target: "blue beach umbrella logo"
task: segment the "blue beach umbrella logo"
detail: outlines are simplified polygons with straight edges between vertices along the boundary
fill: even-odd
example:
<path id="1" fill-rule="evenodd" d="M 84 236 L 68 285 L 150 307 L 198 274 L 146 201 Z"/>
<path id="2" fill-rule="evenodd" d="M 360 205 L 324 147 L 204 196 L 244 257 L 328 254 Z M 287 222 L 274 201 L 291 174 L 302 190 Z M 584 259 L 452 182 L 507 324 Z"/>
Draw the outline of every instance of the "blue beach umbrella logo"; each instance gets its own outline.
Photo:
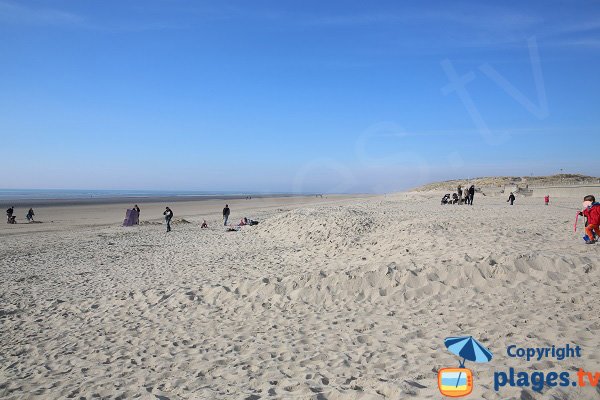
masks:
<path id="1" fill-rule="evenodd" d="M 444 343 L 448 350 L 462 359 L 458 368 L 444 368 L 439 370 L 438 375 L 438 386 L 440 391 L 444 396 L 453 397 L 460 397 L 465 396 L 471 393 L 473 389 L 473 375 L 471 370 L 465 368 L 465 362 L 469 361 L 481 363 L 488 362 L 492 359 L 493 355 L 488 349 L 471 336 L 465 336 L 463 337 L 450 337 L 445 339 Z"/>
<path id="2" fill-rule="evenodd" d="M 445 345 L 450 352 L 457 355 L 463 359 L 460 363 L 460 368 L 464 368 L 464 364 L 466 360 L 479 363 L 489 362 L 493 356 L 491 352 L 484 346 L 471 336 L 465 336 L 461 337 L 449 337 L 444 340 Z"/>

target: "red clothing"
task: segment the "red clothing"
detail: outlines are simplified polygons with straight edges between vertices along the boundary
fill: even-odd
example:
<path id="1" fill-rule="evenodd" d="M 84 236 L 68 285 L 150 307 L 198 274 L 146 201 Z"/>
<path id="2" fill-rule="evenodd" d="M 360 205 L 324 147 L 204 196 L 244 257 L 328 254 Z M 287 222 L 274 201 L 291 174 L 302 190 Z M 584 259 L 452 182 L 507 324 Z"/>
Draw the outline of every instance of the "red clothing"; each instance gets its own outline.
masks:
<path id="1" fill-rule="evenodd" d="M 600 225 L 600 203 L 595 203 L 589 207 L 584 210 L 583 211 L 583 215 L 587 217 L 587 221 L 589 225 L 593 225 L 597 226 Z"/>
<path id="2" fill-rule="evenodd" d="M 594 236 L 594 232 L 595 233 L 597 238 L 600 237 L 600 229 L 598 225 L 590 224 L 588 224 L 585 229 L 585 231 L 590 240 L 593 240 Z"/>

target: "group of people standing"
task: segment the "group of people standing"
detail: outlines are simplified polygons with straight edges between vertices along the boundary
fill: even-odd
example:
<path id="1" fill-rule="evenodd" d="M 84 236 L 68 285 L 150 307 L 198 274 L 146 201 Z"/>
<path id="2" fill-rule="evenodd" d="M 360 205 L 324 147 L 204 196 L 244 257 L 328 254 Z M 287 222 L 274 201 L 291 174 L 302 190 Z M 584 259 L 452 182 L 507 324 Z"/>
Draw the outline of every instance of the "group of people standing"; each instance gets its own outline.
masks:
<path id="1" fill-rule="evenodd" d="M 457 189 L 458 202 L 461 204 L 473 205 L 473 201 L 475 192 L 475 187 L 476 186 L 472 185 L 468 188 L 462 189 L 461 185 L 459 185 Z"/>

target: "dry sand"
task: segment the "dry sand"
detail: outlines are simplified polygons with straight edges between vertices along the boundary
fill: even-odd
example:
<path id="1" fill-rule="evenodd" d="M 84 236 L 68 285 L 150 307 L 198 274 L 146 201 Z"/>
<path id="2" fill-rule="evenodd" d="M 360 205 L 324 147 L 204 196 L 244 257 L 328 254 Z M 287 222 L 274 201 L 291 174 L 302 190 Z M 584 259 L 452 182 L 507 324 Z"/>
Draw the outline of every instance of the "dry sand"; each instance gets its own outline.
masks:
<path id="1" fill-rule="evenodd" d="M 495 354 L 488 364 L 467 363 L 475 375 L 475 390 L 469 398 L 500 399 L 599 399 L 600 388 L 547 388 L 540 394 L 524 388 L 504 388 L 498 393 L 492 389 L 492 372 L 513 367 L 521 371 L 570 371 L 574 377 L 577 368 L 600 372 L 599 301 L 600 245 L 587 246 L 573 230 L 574 214 L 582 199 L 555 199 L 548 208 L 537 199 L 520 199 L 510 208 L 504 198 L 476 196 L 474 206 L 440 206 L 438 194 L 406 194 L 362 199 L 232 201 L 232 221 L 247 216 L 261 221 L 259 225 L 228 233 L 220 226 L 219 203 L 198 211 L 197 206 L 173 205 L 176 215 L 192 223 L 174 225 L 174 231 L 166 235 L 163 225 L 149 224 L 131 228 L 117 226 L 124 216 L 122 208 L 90 206 L 81 217 L 80 211 L 49 210 L 55 223 L 0 227 L 0 397 L 8 399 L 32 398 L 117 399 L 439 399 L 437 369 L 458 366 L 458 359 L 443 347 L 444 337 L 473 334 Z M 533 362 L 506 357 L 506 346 L 537 347 L 570 344 L 582 346 L 582 358 Z M 160 214 L 163 205 L 142 205 L 142 218 Z M 211 229 L 198 228 L 205 217 Z"/>

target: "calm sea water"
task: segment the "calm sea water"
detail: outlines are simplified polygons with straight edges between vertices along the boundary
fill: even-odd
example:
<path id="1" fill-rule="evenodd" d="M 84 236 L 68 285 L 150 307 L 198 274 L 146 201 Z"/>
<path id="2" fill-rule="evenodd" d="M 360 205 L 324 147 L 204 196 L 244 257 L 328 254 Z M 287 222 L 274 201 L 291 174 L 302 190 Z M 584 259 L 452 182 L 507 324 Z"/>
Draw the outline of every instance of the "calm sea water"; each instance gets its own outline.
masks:
<path id="1" fill-rule="evenodd" d="M 257 195 L 252 193 L 224 192 L 186 191 L 155 191 L 133 190 L 70 190 L 48 189 L 0 189 L 0 201 L 23 200 L 65 200 L 115 198 L 172 197 L 226 196 L 253 195 Z"/>

